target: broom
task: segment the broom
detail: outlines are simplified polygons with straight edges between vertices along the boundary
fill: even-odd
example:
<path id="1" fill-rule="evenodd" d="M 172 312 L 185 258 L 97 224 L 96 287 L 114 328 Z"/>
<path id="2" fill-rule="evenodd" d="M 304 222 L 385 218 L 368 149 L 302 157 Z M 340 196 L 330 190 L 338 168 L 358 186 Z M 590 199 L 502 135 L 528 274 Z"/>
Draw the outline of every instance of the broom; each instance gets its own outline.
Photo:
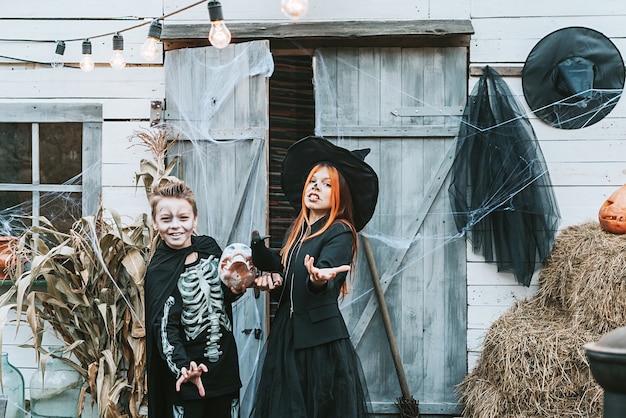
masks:
<path id="1" fill-rule="evenodd" d="M 399 382 L 402 394 L 397 400 L 396 404 L 400 410 L 401 418 L 416 418 L 420 417 L 419 408 L 419 402 L 413 398 L 409 391 L 407 380 L 404 371 L 395 336 L 391 324 L 391 320 L 381 284 L 377 267 L 371 245 L 367 237 L 361 235 L 363 246 L 371 274 L 376 296 L 379 306 L 385 330 L 388 340 L 396 372 Z"/>

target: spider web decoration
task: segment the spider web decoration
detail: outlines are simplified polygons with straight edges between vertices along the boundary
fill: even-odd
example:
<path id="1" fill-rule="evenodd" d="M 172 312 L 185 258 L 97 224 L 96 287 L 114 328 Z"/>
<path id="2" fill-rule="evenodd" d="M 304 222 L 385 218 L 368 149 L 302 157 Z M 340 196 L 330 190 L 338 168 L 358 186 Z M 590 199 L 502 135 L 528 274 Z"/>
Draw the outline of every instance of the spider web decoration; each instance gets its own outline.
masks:
<path id="1" fill-rule="evenodd" d="M 466 233 L 475 252 L 484 256 L 487 262 L 497 264 L 499 271 L 512 272 L 520 284 L 529 286 L 533 273 L 550 253 L 560 217 L 547 167 L 533 129 L 502 77 L 490 67 L 485 67 L 483 75 L 471 94 L 463 114 L 457 142 L 456 154 L 452 169 L 452 181 L 449 190 L 457 228 L 459 232 Z"/>

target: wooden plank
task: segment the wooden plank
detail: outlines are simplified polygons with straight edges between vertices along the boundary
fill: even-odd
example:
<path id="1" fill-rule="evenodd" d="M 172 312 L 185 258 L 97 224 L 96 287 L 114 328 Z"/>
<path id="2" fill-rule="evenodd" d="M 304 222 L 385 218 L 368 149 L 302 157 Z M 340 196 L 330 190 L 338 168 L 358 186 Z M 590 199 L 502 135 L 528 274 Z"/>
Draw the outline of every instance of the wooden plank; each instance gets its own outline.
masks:
<path id="1" fill-rule="evenodd" d="M 420 401 L 419 406 L 420 416 L 431 415 L 458 416 L 461 411 L 462 405 L 457 403 L 447 403 L 443 402 L 439 403 L 435 402 L 426 402 Z M 372 409 L 375 414 L 389 415 L 398 416 L 399 411 L 397 405 L 392 402 L 371 402 Z"/>
<path id="2" fill-rule="evenodd" d="M 99 98 L 122 98 L 126 99 L 139 98 L 162 100 L 164 96 L 164 73 L 162 68 L 152 67 L 147 68 L 131 67 L 119 71 L 108 68 L 97 68 L 88 74 L 79 70 L 66 68 L 55 70 L 51 68 L 39 71 L 31 71 L 22 67 L 4 68 L 0 66 L 0 88 L 5 99 L 21 100 L 26 99 L 50 99 L 85 98 L 85 93 L 89 92 L 89 101 Z"/>
<path id="3" fill-rule="evenodd" d="M 119 99 L 98 98 L 89 101 L 102 105 L 102 118 L 104 121 L 111 120 L 141 120 L 148 121 L 150 116 L 150 99 L 135 98 Z M 47 101 L 46 102 L 60 103 L 63 104 L 67 103 L 72 104 L 85 104 L 85 97 L 79 98 L 59 99 Z M 18 105 L 27 104 L 41 104 L 41 99 L 20 99 Z M 6 103 L 13 105 L 17 102 L 12 99 L 0 99 L 0 104 Z"/>
<path id="4" fill-rule="evenodd" d="M 39 103 L 35 104 L 15 103 L 0 103 L 0 121 L 5 122 L 23 123 L 44 122 L 102 122 L 102 105 L 86 103 L 81 104 L 63 103 Z"/>
<path id="5" fill-rule="evenodd" d="M 102 164 L 102 187 L 135 187 L 135 176 L 139 169 L 139 164 L 115 163 Z"/>
<path id="6" fill-rule="evenodd" d="M 113 121 L 111 122 L 104 122 L 102 128 L 106 146 L 103 146 L 101 151 L 103 164 L 130 164 L 138 171 L 141 159 L 152 159 L 152 152 L 138 139 L 129 140 L 135 131 L 141 132 L 150 127 L 149 122 L 127 121 Z"/>
<path id="7" fill-rule="evenodd" d="M 150 208 L 142 184 L 138 188 L 134 187 L 106 186 L 102 186 L 102 197 L 103 207 L 113 209 L 117 211 L 121 215 L 124 220 L 131 221 L 135 219 L 142 214 L 150 214 Z"/>
<path id="8" fill-rule="evenodd" d="M 97 2 L 88 2 L 73 0 L 64 2 L 62 7 L 55 3 L 43 0 L 31 0 L 27 2 L 11 2 L 11 7 L 5 7 L 3 11 L 3 18 L 16 18 L 45 19 L 66 18 L 70 17 L 75 18 L 118 18 L 124 16 L 141 16 L 154 17 L 161 16 L 162 10 L 161 2 L 149 1 L 138 1 L 130 2 L 126 0 L 113 0 L 101 3 Z"/>
<path id="9" fill-rule="evenodd" d="M 489 286 L 468 286 L 468 306 L 510 306 L 514 303 L 531 297 L 535 295 L 537 290 L 537 286 L 531 286 L 527 287 L 523 286 L 507 286 L 491 285 Z"/>
<path id="10" fill-rule="evenodd" d="M 487 330 L 493 322 L 499 318 L 503 314 L 510 309 L 510 306 L 494 305 L 468 305 L 467 307 L 468 329 L 478 329 Z"/>
<path id="11" fill-rule="evenodd" d="M 316 114 L 315 134 L 319 136 L 327 137 L 334 137 L 338 136 L 337 130 L 335 126 L 338 117 L 335 93 L 336 89 L 332 86 L 333 80 L 337 80 L 337 48 L 321 48 L 313 59 L 314 77 L 313 83 L 315 87 L 314 89 Z M 332 133 L 324 131 L 329 127 Z"/>
<path id="12" fill-rule="evenodd" d="M 102 174 L 101 170 L 102 160 L 102 121 L 96 122 L 83 122 L 82 137 L 82 210 L 84 215 L 95 214 L 99 208 L 102 182 Z M 98 105 L 98 107 L 101 114 L 101 109 Z"/>
<path id="13" fill-rule="evenodd" d="M 476 28 L 476 35 L 471 38 L 471 63 L 523 63 L 534 46 L 543 38 L 555 30 L 565 27 L 578 26 L 589 27 L 588 17 L 562 17 L 555 22 L 554 18 L 543 17 L 533 18 L 518 18 L 511 18 L 478 20 L 472 21 Z M 623 55 L 626 50 L 626 41 L 622 33 L 620 15 L 595 18 L 593 28 L 610 38 Z M 500 33 L 506 33 L 507 37 L 501 37 Z"/>
<path id="14" fill-rule="evenodd" d="M 588 20 L 606 16 L 608 11 L 617 16 L 622 15 L 626 13 L 626 4 L 620 0 L 604 0 L 601 7 L 590 8 L 589 3 L 584 0 L 568 0 L 566 11 L 561 2 L 547 2 L 540 0 L 532 0 L 521 2 L 503 2 L 496 0 L 472 0 L 471 16 L 476 19 L 483 18 L 489 18 L 505 16 L 510 17 L 546 16 L 555 17 L 562 17 L 565 13 L 569 16 L 581 16 Z"/>
<path id="15" fill-rule="evenodd" d="M 605 186 L 626 184 L 626 172 L 624 172 L 624 162 L 591 162 L 572 161 L 568 162 L 548 162 L 550 177 L 554 186 Z"/>
<path id="16" fill-rule="evenodd" d="M 253 22 L 248 21 L 238 22 L 229 22 L 228 26 L 235 40 L 239 39 L 244 40 L 271 39 L 277 38 L 286 39 L 317 38 L 350 39 L 356 37 L 368 38 L 383 37 L 387 39 L 391 37 L 412 38 L 416 37 L 453 35 L 462 34 L 468 35 L 474 33 L 471 21 L 467 20 L 443 20 L 427 19 L 425 20 L 408 20 L 378 21 L 374 20 L 362 21 L 357 20 L 341 21 L 301 21 L 296 23 L 283 21 Z M 177 39 L 207 39 L 209 28 L 204 22 L 200 24 L 164 24 L 162 40 L 167 41 Z"/>
<path id="17" fill-rule="evenodd" d="M 391 110 L 391 114 L 397 117 L 431 116 L 459 116 L 463 114 L 464 108 L 461 106 L 451 106 L 433 105 L 435 104 L 427 106 L 411 107 L 402 107 Z"/>
<path id="18" fill-rule="evenodd" d="M 510 17 L 500 16 L 483 19 L 473 19 L 472 23 L 475 29 L 475 36 L 471 37 L 482 41 L 500 39 L 512 41 L 517 40 L 531 40 L 538 41 L 550 33 L 561 28 L 576 26 L 591 27 L 612 39 L 623 38 L 623 27 L 620 13 L 615 13 L 604 6 L 608 0 L 603 0 L 603 6 L 597 10 L 604 10 L 603 15 L 593 17 L 593 25 L 590 26 L 589 15 L 572 15 L 568 13 L 555 17 L 541 13 L 537 16 L 519 15 Z M 507 33 L 503 38 L 502 33 Z"/>
<path id="19" fill-rule="evenodd" d="M 310 20 L 314 21 L 321 20 L 341 19 L 360 20 L 376 20 L 401 18 L 422 19 L 436 18 L 440 16 L 444 18 L 456 17 L 465 18 L 470 17 L 469 0 L 452 0 L 444 2 L 440 5 L 432 1 L 417 4 L 412 2 L 397 2 L 386 4 L 382 8 L 380 3 L 375 0 L 361 0 L 358 4 L 348 1 L 316 0 L 315 4 L 311 3 L 308 11 L 299 21 Z M 280 8 L 273 3 L 257 2 L 252 2 L 244 0 L 230 0 L 222 3 L 225 17 L 230 20 L 249 20 L 252 16 L 260 21 L 267 21 L 286 20 L 285 15 L 281 13 Z M 206 7 L 199 6 L 192 9 L 187 13 L 174 16 L 173 19 L 192 20 L 206 20 Z M 164 3 L 165 12 L 178 10 L 189 4 L 184 0 L 171 0 Z"/>

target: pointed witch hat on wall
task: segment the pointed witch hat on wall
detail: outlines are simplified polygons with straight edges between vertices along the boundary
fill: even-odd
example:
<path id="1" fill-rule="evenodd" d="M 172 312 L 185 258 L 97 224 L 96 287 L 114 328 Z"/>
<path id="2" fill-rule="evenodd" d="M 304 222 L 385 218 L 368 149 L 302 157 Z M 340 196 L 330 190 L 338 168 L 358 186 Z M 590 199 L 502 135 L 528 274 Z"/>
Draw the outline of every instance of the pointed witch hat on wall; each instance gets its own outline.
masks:
<path id="1" fill-rule="evenodd" d="M 621 96 L 625 79 L 624 65 L 620 52 L 608 37 L 597 31 L 584 27 L 567 27 L 550 33 L 538 42 L 527 57 L 522 73 L 522 82 L 524 95 L 529 106 L 539 118 L 553 127 L 565 129 L 578 129 L 595 124 L 609 114 Z"/>

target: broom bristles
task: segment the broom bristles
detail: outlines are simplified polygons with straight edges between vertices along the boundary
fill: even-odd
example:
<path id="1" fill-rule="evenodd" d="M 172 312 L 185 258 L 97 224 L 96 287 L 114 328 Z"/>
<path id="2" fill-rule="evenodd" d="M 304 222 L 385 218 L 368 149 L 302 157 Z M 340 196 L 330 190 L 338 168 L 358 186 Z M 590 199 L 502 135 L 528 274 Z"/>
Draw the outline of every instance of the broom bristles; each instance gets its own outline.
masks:
<path id="1" fill-rule="evenodd" d="M 419 402 L 411 396 L 409 399 L 403 397 L 399 397 L 396 403 L 399 409 L 401 414 L 401 418 L 416 418 L 420 417 L 419 408 Z"/>

